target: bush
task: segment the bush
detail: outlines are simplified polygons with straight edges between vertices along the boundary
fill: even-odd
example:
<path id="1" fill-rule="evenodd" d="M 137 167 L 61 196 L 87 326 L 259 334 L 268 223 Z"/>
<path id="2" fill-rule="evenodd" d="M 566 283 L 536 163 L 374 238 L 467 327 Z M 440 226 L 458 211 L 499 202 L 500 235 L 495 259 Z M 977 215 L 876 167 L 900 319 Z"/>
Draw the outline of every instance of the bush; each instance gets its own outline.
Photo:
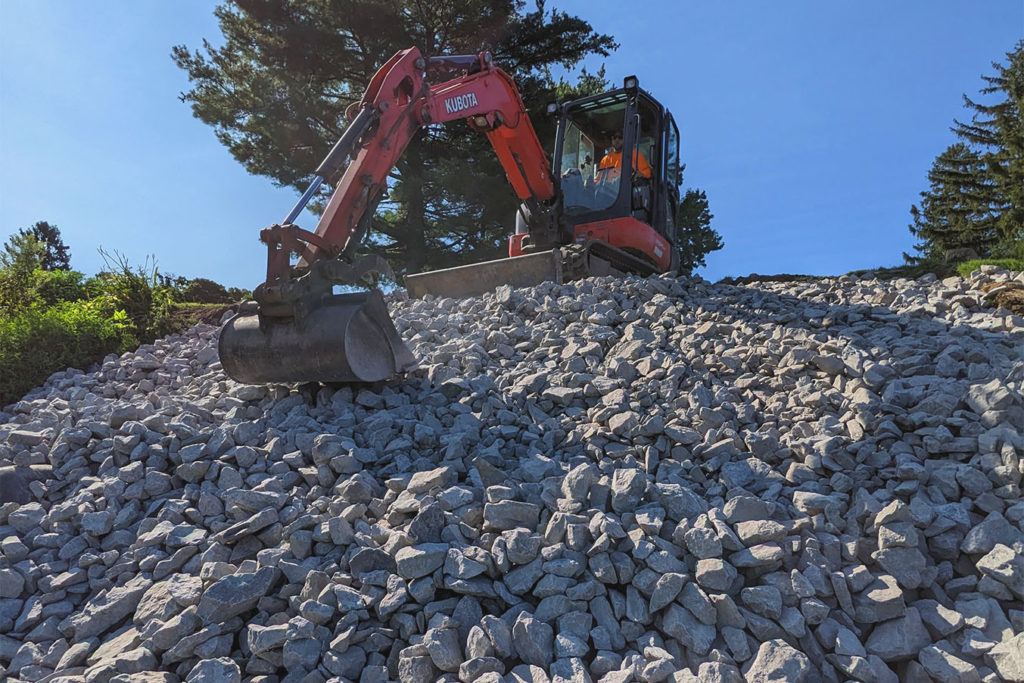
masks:
<path id="1" fill-rule="evenodd" d="M 976 259 L 964 262 L 957 266 L 957 273 L 962 277 L 969 277 L 971 273 L 978 269 L 982 265 L 993 265 L 1007 270 L 1016 271 L 1024 271 L 1024 259 L 1004 258 L 1006 259 Z"/>
<path id="2" fill-rule="evenodd" d="M 63 270 L 47 270 L 37 269 L 33 274 L 33 287 L 40 302 L 46 306 L 52 306 L 60 303 L 80 300 L 87 297 L 83 274 L 77 271 Z"/>
<path id="3" fill-rule="evenodd" d="M 224 286 L 214 281 L 204 278 L 196 278 L 187 281 L 180 291 L 179 296 L 180 301 L 196 303 L 232 303 L 233 301 Z"/>
<path id="4" fill-rule="evenodd" d="M 100 253 L 105 257 L 108 270 L 99 274 L 86 283 L 90 296 L 101 296 L 107 299 L 112 309 L 123 311 L 131 324 L 134 335 L 140 342 L 147 343 L 168 331 L 169 317 L 174 301 L 173 293 L 170 288 L 159 284 L 158 273 L 155 260 L 147 258 L 143 266 L 132 267 L 123 255 L 116 252 L 112 255 L 100 249 Z"/>
<path id="5" fill-rule="evenodd" d="M 134 346 L 137 342 L 133 337 L 125 313 L 118 311 L 111 313 L 108 301 L 96 299 L 61 303 L 49 308 L 30 307 L 13 315 L 0 317 L 0 406 L 17 400 L 30 389 L 42 383 L 53 372 L 71 367 L 84 369 L 110 353 L 120 353 Z"/>
<path id="6" fill-rule="evenodd" d="M 1003 259 L 1004 258 L 1011 259 L 1024 260 L 1024 227 L 1015 236 L 1011 236 L 999 242 L 992 250 L 991 257 Z"/>
<path id="7" fill-rule="evenodd" d="M 252 297 L 250 291 L 239 288 L 227 288 L 223 285 L 207 278 L 190 278 L 165 274 L 158 274 L 158 284 L 170 289 L 176 302 L 183 303 L 233 304 Z"/>
<path id="8" fill-rule="evenodd" d="M 852 271 L 848 274 L 860 276 L 870 272 L 876 278 L 882 280 L 907 279 L 916 279 L 924 275 L 933 274 L 940 278 L 949 277 L 955 273 L 954 265 L 943 260 L 931 257 L 914 259 L 913 263 L 892 267 L 882 267 L 871 269 L 864 269 Z"/>

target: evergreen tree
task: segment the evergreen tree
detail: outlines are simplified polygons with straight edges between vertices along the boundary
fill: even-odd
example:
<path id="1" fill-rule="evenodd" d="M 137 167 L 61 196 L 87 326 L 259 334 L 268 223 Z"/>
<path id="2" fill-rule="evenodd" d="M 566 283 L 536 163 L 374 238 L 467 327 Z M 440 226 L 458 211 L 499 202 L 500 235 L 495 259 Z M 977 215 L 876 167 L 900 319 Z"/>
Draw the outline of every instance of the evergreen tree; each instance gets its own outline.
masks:
<path id="1" fill-rule="evenodd" d="M 686 191 L 679 207 L 676 220 L 677 242 L 680 258 L 679 273 L 691 273 L 695 268 L 706 266 L 706 254 L 723 248 L 724 244 L 719 233 L 710 225 L 714 215 L 710 212 L 708 198 L 703 190 L 691 189 Z"/>
<path id="2" fill-rule="evenodd" d="M 935 161 L 928 175 L 930 186 L 921 196 L 920 206 L 911 206 L 912 223 L 909 230 L 921 240 L 915 247 L 919 255 L 903 255 L 909 263 L 926 259 L 956 260 L 968 257 L 1010 256 L 1024 254 L 1024 40 L 1007 54 L 1007 64 L 993 63 L 995 75 L 981 77 L 986 84 L 979 92 L 985 98 L 995 98 L 993 102 L 981 102 L 964 95 L 964 104 L 973 114 L 969 122 L 955 121 L 952 130 L 961 141 L 947 148 Z"/>
<path id="3" fill-rule="evenodd" d="M 192 86 L 181 98 L 192 105 L 193 114 L 214 128 L 216 136 L 250 172 L 272 178 L 277 185 L 304 189 L 318 163 L 342 133 L 345 107 L 358 100 L 376 69 L 397 51 L 415 45 L 428 56 L 491 51 L 497 63 L 515 78 L 534 119 L 558 86 L 548 72 L 553 65 L 572 68 L 588 55 L 606 55 L 617 46 L 610 36 L 596 33 L 586 21 L 559 10 L 548 11 L 541 0 L 529 11 L 524 0 L 335 0 L 324 2 L 302 0 L 227 0 L 214 11 L 225 40 L 220 48 L 205 41 L 201 52 L 175 46 L 172 58 L 188 75 Z M 498 255 L 513 220 L 516 204 L 501 168 L 483 136 L 455 123 L 420 130 L 393 172 L 391 191 L 379 206 L 367 247 L 390 257 L 397 270 L 413 271 Z"/>
<path id="4" fill-rule="evenodd" d="M 40 267 L 45 254 L 45 246 L 29 231 L 23 230 L 11 236 L 0 251 L 0 314 L 8 314 L 31 305 L 36 298 L 33 286 L 33 273 Z"/>
<path id="5" fill-rule="evenodd" d="M 21 230 L 20 234 L 32 234 L 40 244 L 45 245 L 45 251 L 40 266 L 44 270 L 70 270 L 70 251 L 68 246 L 63 242 L 59 228 L 44 221 L 36 222 L 31 228 Z"/>
<path id="6" fill-rule="evenodd" d="M 921 241 L 914 248 L 928 257 L 943 260 L 963 260 L 988 256 L 992 246 L 997 240 L 998 207 L 994 206 L 996 188 L 987 171 L 983 158 L 964 143 L 957 143 L 947 148 L 935 161 L 927 176 L 931 187 L 922 193 L 920 206 L 911 207 L 913 222 L 910 226 L 911 233 Z M 904 255 L 912 262 L 916 257 Z"/>
<path id="7" fill-rule="evenodd" d="M 960 138 L 978 147 L 985 165 L 986 184 L 991 188 L 988 195 L 995 218 L 998 240 L 1020 239 L 1024 226 L 1024 39 L 1007 56 L 1007 65 L 993 62 L 994 76 L 981 76 L 986 85 L 980 91 L 981 96 L 994 96 L 1001 99 L 992 104 L 985 104 L 964 96 L 965 106 L 974 113 L 969 123 L 955 121 L 954 131 Z"/>

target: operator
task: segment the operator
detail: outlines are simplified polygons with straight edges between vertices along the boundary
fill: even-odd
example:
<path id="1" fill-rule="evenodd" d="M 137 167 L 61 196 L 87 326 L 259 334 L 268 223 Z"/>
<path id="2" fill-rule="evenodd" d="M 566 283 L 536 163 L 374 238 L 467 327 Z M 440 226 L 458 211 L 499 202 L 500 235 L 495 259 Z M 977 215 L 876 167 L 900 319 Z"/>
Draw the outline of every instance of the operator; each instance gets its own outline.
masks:
<path id="1" fill-rule="evenodd" d="M 611 135 L 612 150 L 607 153 L 601 160 L 598 166 L 598 173 L 610 169 L 615 169 L 621 172 L 622 162 L 622 157 L 623 135 L 621 131 L 614 131 Z M 645 155 L 637 149 L 634 149 L 633 156 L 633 171 L 640 176 L 649 180 L 652 176 L 652 169 Z"/>

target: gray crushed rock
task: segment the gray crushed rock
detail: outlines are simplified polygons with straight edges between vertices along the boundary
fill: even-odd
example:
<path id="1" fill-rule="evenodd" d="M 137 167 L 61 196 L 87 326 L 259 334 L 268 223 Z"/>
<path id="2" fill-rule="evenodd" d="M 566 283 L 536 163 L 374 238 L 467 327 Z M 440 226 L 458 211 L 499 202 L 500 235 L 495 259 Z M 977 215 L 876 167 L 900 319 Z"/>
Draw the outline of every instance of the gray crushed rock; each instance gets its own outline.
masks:
<path id="1" fill-rule="evenodd" d="M 1024 279 L 987 266 L 969 278 L 880 281 L 867 276 L 731 285 L 665 277 L 590 280 L 497 292 L 469 300 L 391 301 L 396 325 L 422 362 L 405 380 L 378 387 L 242 386 L 225 377 L 216 355 L 217 328 L 202 325 L 120 357 L 109 356 L 95 372 L 63 371 L 0 414 L 0 469 L 9 503 L 0 506 L 0 678 L 13 681 L 120 682 L 240 681 L 495 682 L 1024 680 L 1024 433 L 1024 319 L 984 306 L 982 284 Z"/>

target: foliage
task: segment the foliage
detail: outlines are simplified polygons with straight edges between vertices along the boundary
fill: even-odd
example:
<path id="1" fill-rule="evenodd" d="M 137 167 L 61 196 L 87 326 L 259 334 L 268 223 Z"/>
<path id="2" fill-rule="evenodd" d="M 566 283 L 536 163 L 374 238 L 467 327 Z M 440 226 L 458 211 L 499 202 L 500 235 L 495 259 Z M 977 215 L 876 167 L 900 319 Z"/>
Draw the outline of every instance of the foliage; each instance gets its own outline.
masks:
<path id="1" fill-rule="evenodd" d="M 40 267 L 45 270 L 70 270 L 70 249 L 63 241 L 59 228 L 44 221 L 39 221 L 30 228 L 21 230 L 19 234 L 31 234 L 41 243 L 45 246 L 45 253 Z"/>
<path id="2" fill-rule="evenodd" d="M 83 274 L 77 271 L 69 270 L 45 270 L 41 268 L 34 271 L 32 281 L 32 287 L 39 302 L 45 306 L 53 306 L 59 303 L 75 301 L 88 297 Z"/>
<path id="3" fill-rule="evenodd" d="M 954 261 L 966 258 L 1018 254 L 1024 249 L 1024 41 L 1020 41 L 1008 55 L 1006 64 L 993 63 L 994 75 L 981 76 L 985 84 L 980 91 L 981 96 L 996 99 L 991 103 L 981 102 L 964 95 L 964 104 L 973 113 L 970 122 L 956 121 L 952 130 L 960 140 L 937 157 L 928 175 L 930 186 L 921 196 L 920 207 L 913 205 L 911 232 L 921 240 L 915 247 L 918 255 L 904 255 L 908 263 L 923 258 Z"/>
<path id="4" fill-rule="evenodd" d="M 1024 39 L 1006 56 L 1008 64 L 992 63 L 995 74 L 981 76 L 986 85 L 980 89 L 981 96 L 997 96 L 1000 100 L 992 104 L 985 104 L 964 96 L 964 104 L 973 112 L 971 122 L 956 122 L 953 130 L 959 138 L 977 147 L 987 165 L 986 174 L 992 186 L 991 200 L 999 234 L 1004 237 L 1019 236 L 1024 227 Z"/>
<path id="5" fill-rule="evenodd" d="M 869 274 L 873 277 L 882 280 L 907 279 L 915 279 L 927 275 L 933 275 L 940 278 L 944 278 L 955 274 L 955 267 L 946 261 L 933 260 L 928 258 L 921 258 L 912 263 L 891 267 L 882 267 L 867 269 L 860 269 L 849 272 L 848 275 L 861 276 Z"/>
<path id="6" fill-rule="evenodd" d="M 557 65 L 570 70 L 588 55 L 606 55 L 617 46 L 610 36 L 596 33 L 586 21 L 559 10 L 548 10 L 542 0 L 529 10 L 524 0 L 449 0 L 438 4 L 411 0 L 347 0 L 311 3 L 304 0 L 227 0 L 214 11 L 225 40 L 219 48 L 206 41 L 199 52 L 176 46 L 172 58 L 188 75 L 192 86 L 182 97 L 248 171 L 272 178 L 278 185 L 304 189 L 313 171 L 342 132 L 345 108 L 358 99 L 377 68 L 398 51 L 416 45 L 428 56 L 491 51 L 497 63 L 515 78 L 543 142 L 550 140 L 552 129 L 539 114 L 562 86 L 551 77 L 550 68 Z M 517 202 L 485 137 L 460 124 L 426 128 L 416 136 L 393 172 L 388 196 L 382 198 L 365 248 L 390 257 L 398 272 L 419 270 L 424 264 L 435 268 L 498 255 L 513 219 Z M 595 77 L 587 74 L 580 85 L 588 87 Z"/>
<path id="7" fill-rule="evenodd" d="M 928 175 L 930 189 L 922 194 L 921 207 L 913 206 L 911 210 L 913 222 L 909 230 L 922 241 L 915 248 L 920 252 L 934 257 L 952 260 L 962 255 L 973 256 L 986 255 L 992 244 L 998 240 L 996 225 L 997 215 L 993 206 L 993 185 L 985 170 L 985 164 L 980 155 L 963 143 L 955 143 L 937 157 Z"/>
<path id="8" fill-rule="evenodd" d="M 32 305 L 36 299 L 32 285 L 34 272 L 41 266 L 46 247 L 33 235 L 22 231 L 11 236 L 0 251 L 0 314 L 8 315 Z"/>
<path id="9" fill-rule="evenodd" d="M 174 298 L 180 293 L 159 274 L 155 262 L 150 257 L 142 267 L 132 267 L 121 254 L 100 251 L 106 262 L 106 270 L 86 280 L 82 273 L 68 269 L 43 269 L 47 250 L 32 231 L 22 230 L 11 237 L 0 252 L 0 406 L 15 400 L 54 372 L 69 367 L 85 368 L 113 351 L 119 353 L 166 333 L 187 327 L 200 321 L 217 323 L 226 306 L 217 303 L 177 304 Z M 206 296 L 234 302 L 248 295 L 243 290 L 229 289 L 202 277 L 191 281 L 182 277 L 182 296 Z"/>
<path id="10" fill-rule="evenodd" d="M 983 265 L 993 265 L 1011 271 L 1024 271 L 1024 259 L 975 259 L 958 264 L 956 269 L 958 274 L 962 277 L 969 277 L 971 273 L 978 269 Z"/>
<path id="11" fill-rule="evenodd" d="M 117 252 L 110 253 L 100 249 L 108 270 L 98 274 L 89 285 L 109 302 L 113 309 L 123 311 L 131 324 L 132 332 L 139 341 L 145 343 L 166 332 L 168 317 L 174 302 L 172 289 L 159 284 L 157 264 L 152 257 L 148 257 L 142 266 L 132 266 L 124 256 Z"/>
<path id="12" fill-rule="evenodd" d="M 706 254 L 723 248 L 724 244 L 718 232 L 714 230 L 711 224 L 713 218 L 705 192 L 701 190 L 691 189 L 686 191 L 679 207 L 676 219 L 676 231 L 677 246 L 680 256 L 679 273 L 691 273 L 695 268 L 706 266 Z"/>
<path id="13" fill-rule="evenodd" d="M 221 284 L 206 278 L 195 278 L 191 279 L 181 276 L 166 275 L 160 274 L 158 280 L 160 284 L 171 289 L 176 302 L 220 304 L 236 303 L 251 297 L 251 292 L 240 288 L 227 288 Z"/>
<path id="14" fill-rule="evenodd" d="M 1002 239 L 998 243 L 994 245 L 991 251 L 991 257 L 999 258 L 1024 259 L 1024 227 L 1021 230 Z"/>
<path id="15" fill-rule="evenodd" d="M 130 325 L 122 312 L 110 312 L 106 300 L 87 300 L 61 303 L 49 308 L 29 307 L 13 315 L 0 316 L 0 405 L 5 405 L 20 398 L 29 389 L 41 383 L 53 372 L 69 367 L 84 368 L 102 359 L 106 354 L 123 352 L 137 343 L 131 334 Z"/>
<path id="16" fill-rule="evenodd" d="M 188 281 L 180 292 L 180 301 L 199 303 L 235 303 L 244 297 L 244 292 L 235 288 L 228 289 L 221 284 L 205 278 L 195 278 Z"/>

